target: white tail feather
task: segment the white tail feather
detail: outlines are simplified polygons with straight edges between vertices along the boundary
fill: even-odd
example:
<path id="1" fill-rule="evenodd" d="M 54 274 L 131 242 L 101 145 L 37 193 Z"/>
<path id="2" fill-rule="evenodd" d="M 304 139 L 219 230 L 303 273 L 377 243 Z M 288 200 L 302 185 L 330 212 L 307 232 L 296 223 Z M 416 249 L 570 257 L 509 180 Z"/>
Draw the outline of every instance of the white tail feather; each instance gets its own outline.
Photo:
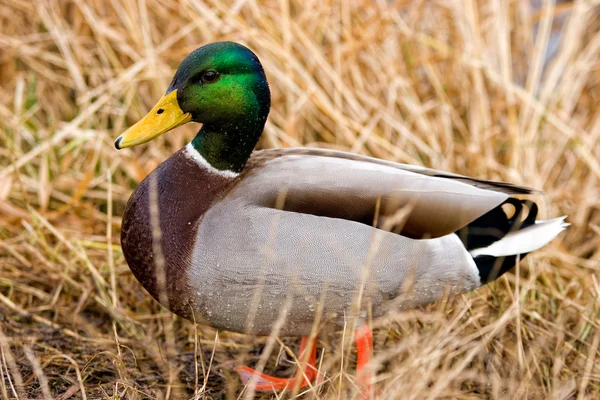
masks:
<path id="1" fill-rule="evenodd" d="M 542 247 L 552 240 L 570 224 L 564 222 L 566 216 L 544 221 L 536 221 L 536 223 L 520 230 L 509 232 L 500 240 L 493 243 L 487 247 L 474 249 L 469 252 L 474 257 L 481 255 L 487 255 L 495 257 L 503 257 L 513 255 L 529 253 Z"/>

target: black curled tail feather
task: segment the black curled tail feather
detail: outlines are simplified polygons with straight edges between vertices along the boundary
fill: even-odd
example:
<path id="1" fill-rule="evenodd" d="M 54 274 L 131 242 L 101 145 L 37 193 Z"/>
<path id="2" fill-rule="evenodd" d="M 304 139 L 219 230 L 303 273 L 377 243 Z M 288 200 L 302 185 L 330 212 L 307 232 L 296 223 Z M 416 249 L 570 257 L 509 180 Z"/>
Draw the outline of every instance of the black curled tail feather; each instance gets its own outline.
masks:
<path id="1" fill-rule="evenodd" d="M 538 207 L 533 201 L 509 198 L 504 202 L 490 211 L 456 232 L 467 250 L 471 250 L 479 248 L 484 248 L 501 239 L 509 232 L 522 229 L 535 223 L 538 212 Z M 473 258 L 480 273 L 481 282 L 486 283 L 496 279 L 514 267 L 518 257 L 525 258 L 526 254 L 498 257 L 487 255 L 479 255 Z M 512 216 L 508 217 L 502 206 L 509 203 L 515 209 Z M 526 216 L 522 215 L 527 212 Z"/>

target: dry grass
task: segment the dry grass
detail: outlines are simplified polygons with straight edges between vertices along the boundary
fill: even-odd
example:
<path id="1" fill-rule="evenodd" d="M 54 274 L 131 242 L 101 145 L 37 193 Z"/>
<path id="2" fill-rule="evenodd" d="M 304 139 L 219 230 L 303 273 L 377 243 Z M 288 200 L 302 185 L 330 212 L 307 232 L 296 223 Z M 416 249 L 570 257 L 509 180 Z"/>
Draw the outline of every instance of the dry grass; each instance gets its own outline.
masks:
<path id="1" fill-rule="evenodd" d="M 182 128 L 134 151 L 114 151 L 113 139 L 148 110 L 165 90 L 176 66 L 195 47 L 216 40 L 241 41 L 255 50 L 265 66 L 273 92 L 273 107 L 261 147 L 280 147 L 302 145 L 333 147 L 485 178 L 507 180 L 545 190 L 538 199 L 544 218 L 567 214 L 572 225 L 568 232 L 522 263 L 517 270 L 474 293 L 378 322 L 375 338 L 378 395 L 382 398 L 578 398 L 600 398 L 600 40 L 599 3 L 587 0 L 553 6 L 551 0 L 537 13 L 529 10 L 525 1 L 410 1 L 241 1 L 201 0 L 120 2 L 113 0 L 26 1 L 1 0 L 0 13 L 0 398 L 237 398 L 243 390 L 230 368 L 237 362 L 255 364 L 266 340 L 197 327 L 158 307 L 131 275 L 119 247 L 120 214 L 138 181 L 192 137 L 195 127 Z M 307 398 L 349 398 L 355 395 L 352 346 L 343 345 L 341 332 L 320 337 L 320 361 L 325 380 L 308 393 Z M 560 49 L 548 63 L 545 47 L 551 42 L 553 13 L 569 13 Z M 276 342 L 266 370 L 283 374 L 288 372 L 289 360 Z M 284 340 L 294 350 L 297 340 Z"/>

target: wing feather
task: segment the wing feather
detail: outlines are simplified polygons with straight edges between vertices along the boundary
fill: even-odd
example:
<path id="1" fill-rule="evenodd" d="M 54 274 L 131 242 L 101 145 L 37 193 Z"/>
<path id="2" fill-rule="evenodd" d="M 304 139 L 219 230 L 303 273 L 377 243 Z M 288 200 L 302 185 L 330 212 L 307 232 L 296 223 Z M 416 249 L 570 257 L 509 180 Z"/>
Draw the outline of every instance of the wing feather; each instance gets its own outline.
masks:
<path id="1" fill-rule="evenodd" d="M 439 170 L 418 166 L 390 161 L 348 152 L 327 149 L 298 147 L 300 148 L 268 149 L 254 152 L 249 162 L 250 168 L 260 165 L 265 162 L 276 158 L 297 155 L 302 155 L 320 157 L 337 158 L 364 162 L 377 165 L 382 165 L 433 177 L 437 177 L 460 181 L 479 188 L 497 191 L 510 195 L 540 194 L 540 191 L 524 186 L 498 181 L 474 178 Z"/>
<path id="2" fill-rule="evenodd" d="M 253 204 L 309 214 L 356 221 L 371 225 L 377 220 L 380 227 L 393 227 L 404 235 L 417 238 L 442 236 L 458 230 L 500 204 L 512 194 L 530 193 L 529 189 L 493 182 L 474 180 L 463 176 L 366 157 L 355 154 L 316 149 L 279 149 L 256 152 L 251 159 L 240 181 L 233 187 L 228 196 L 248 198 Z"/>

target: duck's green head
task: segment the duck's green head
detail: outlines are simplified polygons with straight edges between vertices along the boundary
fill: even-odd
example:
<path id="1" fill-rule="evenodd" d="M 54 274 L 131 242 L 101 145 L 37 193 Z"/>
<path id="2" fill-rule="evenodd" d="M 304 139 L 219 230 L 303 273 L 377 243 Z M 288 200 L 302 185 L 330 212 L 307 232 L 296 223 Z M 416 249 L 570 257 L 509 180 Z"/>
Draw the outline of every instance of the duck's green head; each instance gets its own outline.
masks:
<path id="1" fill-rule="evenodd" d="M 200 47 L 187 56 L 180 65 L 166 93 L 146 116 L 116 139 L 115 144 L 117 149 L 130 147 L 147 142 L 176 127 L 191 121 L 202 123 L 202 128 L 193 142 L 194 147 L 216 168 L 237 170 L 241 169 L 256 143 L 264 127 L 270 107 L 270 92 L 263 68 L 255 54 L 244 46 L 231 42 L 217 42 Z"/>

